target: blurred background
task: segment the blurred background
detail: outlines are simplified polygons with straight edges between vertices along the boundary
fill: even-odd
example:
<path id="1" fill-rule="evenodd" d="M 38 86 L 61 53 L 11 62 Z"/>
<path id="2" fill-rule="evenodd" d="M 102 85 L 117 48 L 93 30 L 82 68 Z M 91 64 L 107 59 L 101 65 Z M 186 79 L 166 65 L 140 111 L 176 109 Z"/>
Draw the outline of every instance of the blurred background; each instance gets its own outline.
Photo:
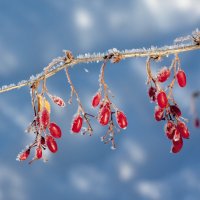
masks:
<path id="1" fill-rule="evenodd" d="M 58 142 L 59 151 L 54 155 L 48 154 L 49 162 L 45 163 L 38 161 L 29 166 L 26 161 L 20 163 L 15 160 L 17 153 L 33 140 L 33 136 L 23 132 L 33 117 L 29 91 L 27 87 L 0 95 L 0 200 L 67 199 L 86 200 L 90 199 L 99 200 L 135 200 L 167 200 L 171 199 L 196 200 L 200 198 L 200 130 L 194 128 L 190 109 L 190 96 L 193 91 L 200 89 L 200 64 L 199 51 L 180 54 L 182 68 L 186 71 L 188 80 L 187 87 L 183 89 L 175 88 L 175 97 L 182 110 L 184 117 L 189 118 L 190 139 L 184 142 L 184 146 L 181 152 L 176 155 L 170 153 L 170 141 L 165 137 L 163 129 L 164 123 L 157 123 L 153 118 L 154 105 L 150 103 L 147 94 L 145 67 L 145 59 L 138 58 L 126 60 L 114 65 L 108 64 L 105 77 L 108 84 L 115 97 L 113 101 L 126 113 L 129 120 L 129 127 L 116 136 L 117 148 L 114 152 L 109 145 L 104 145 L 99 138 L 107 131 L 96 123 L 92 123 L 95 130 L 93 137 L 70 134 L 71 119 L 77 108 L 76 102 L 62 109 L 52 104 L 52 111 L 51 120 L 57 122 L 63 130 L 63 137 Z M 41 71 L 52 59 L 58 56 L 63 56 L 63 49 L 70 49 L 75 56 L 83 53 L 104 52 L 111 48 L 126 49 L 166 45 L 171 44 L 176 37 L 187 35 L 200 26 L 200 0 L 194 0 L 117 0 L 113 1 L 99 0 L 76 0 L 10 1 L 0 0 L 0 85 L 15 83 Z M 95 113 L 91 106 L 91 98 L 98 89 L 98 76 L 101 64 L 94 63 L 78 65 L 70 71 L 71 77 L 78 91 L 86 110 L 91 113 Z M 46 82 L 50 92 L 67 100 L 70 95 L 70 90 L 63 72 L 60 72 Z M 171 56 L 160 64 L 155 66 L 155 71 L 165 64 L 169 65 L 173 56 Z"/>

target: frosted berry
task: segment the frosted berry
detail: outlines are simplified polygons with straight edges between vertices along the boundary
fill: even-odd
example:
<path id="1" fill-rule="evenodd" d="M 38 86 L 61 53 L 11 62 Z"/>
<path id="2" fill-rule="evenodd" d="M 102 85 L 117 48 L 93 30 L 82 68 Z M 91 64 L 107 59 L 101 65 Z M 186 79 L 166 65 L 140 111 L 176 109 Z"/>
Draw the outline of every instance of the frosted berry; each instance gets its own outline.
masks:
<path id="1" fill-rule="evenodd" d="M 45 107 L 42 111 L 40 119 L 40 124 L 41 124 L 43 129 L 45 130 L 48 126 L 50 121 L 50 116 L 48 111 Z"/>
<path id="2" fill-rule="evenodd" d="M 166 125 L 165 126 L 165 133 L 168 138 L 168 139 L 172 140 L 174 136 L 176 128 L 174 123 L 172 121 L 168 121 Z"/>
<path id="3" fill-rule="evenodd" d="M 55 104 L 56 104 L 61 107 L 64 107 L 65 105 L 65 103 L 63 99 L 57 96 L 51 96 L 51 98 Z"/>
<path id="4" fill-rule="evenodd" d="M 160 82 L 165 82 L 170 76 L 170 70 L 166 67 L 162 68 L 158 73 L 157 76 L 157 80 Z"/>
<path id="5" fill-rule="evenodd" d="M 127 128 L 128 124 L 127 118 L 125 114 L 121 111 L 117 111 L 116 114 L 116 116 L 117 122 L 120 128 L 125 129 Z"/>
<path id="6" fill-rule="evenodd" d="M 151 101 L 156 101 L 156 90 L 157 92 L 156 88 L 151 86 L 148 91 L 148 94 Z"/>
<path id="7" fill-rule="evenodd" d="M 55 138 L 60 138 L 62 134 L 60 127 L 55 123 L 53 122 L 51 122 L 49 126 L 49 130 L 51 135 Z"/>
<path id="8" fill-rule="evenodd" d="M 37 159 L 40 159 L 42 156 L 42 148 L 40 147 L 39 146 L 36 150 L 36 155 L 35 155 Z"/>
<path id="9" fill-rule="evenodd" d="M 186 76 L 184 71 L 183 70 L 179 70 L 176 75 L 177 81 L 180 87 L 185 87 L 186 85 L 187 80 L 186 82 Z"/>
<path id="10" fill-rule="evenodd" d="M 27 149 L 27 150 L 18 155 L 18 157 L 19 161 L 23 161 L 27 159 L 30 154 L 30 149 Z"/>
<path id="11" fill-rule="evenodd" d="M 175 116 L 180 117 L 182 115 L 181 111 L 178 107 L 177 105 L 170 105 L 170 112 Z"/>
<path id="12" fill-rule="evenodd" d="M 154 113 L 154 117 L 156 120 L 157 121 L 161 121 L 163 119 L 164 115 L 164 110 L 161 108 L 157 106 L 155 109 Z"/>
<path id="13" fill-rule="evenodd" d="M 99 91 L 93 98 L 92 101 L 92 105 L 93 107 L 97 107 L 99 104 L 101 99 L 101 95 Z"/>
<path id="14" fill-rule="evenodd" d="M 162 108 L 165 108 L 168 104 L 168 100 L 165 92 L 163 91 L 162 91 L 158 93 L 157 97 L 157 101 L 158 105 Z"/>
<path id="15" fill-rule="evenodd" d="M 171 150 L 172 153 L 176 153 L 180 152 L 181 148 L 182 150 L 183 145 L 183 141 L 181 137 L 180 138 L 178 141 L 173 141 L 173 144 Z"/>
<path id="16" fill-rule="evenodd" d="M 48 149 L 53 153 L 56 153 L 58 149 L 57 144 L 53 137 L 52 136 L 48 136 L 47 134 L 46 138 L 45 138 Z"/>
<path id="17" fill-rule="evenodd" d="M 82 116 L 78 115 L 74 118 L 74 119 L 72 123 L 72 129 L 71 127 L 72 132 L 77 133 L 79 133 L 82 127 L 83 121 L 83 120 Z"/>
<path id="18" fill-rule="evenodd" d="M 183 138 L 188 139 L 190 135 L 189 131 L 186 125 L 185 124 L 185 123 L 179 121 L 177 125 L 177 128 Z"/>
<path id="19" fill-rule="evenodd" d="M 110 119 L 111 113 L 110 109 L 110 105 L 109 104 L 105 104 L 100 110 L 99 115 L 99 121 L 102 126 L 103 124 L 103 126 L 108 124 Z"/>

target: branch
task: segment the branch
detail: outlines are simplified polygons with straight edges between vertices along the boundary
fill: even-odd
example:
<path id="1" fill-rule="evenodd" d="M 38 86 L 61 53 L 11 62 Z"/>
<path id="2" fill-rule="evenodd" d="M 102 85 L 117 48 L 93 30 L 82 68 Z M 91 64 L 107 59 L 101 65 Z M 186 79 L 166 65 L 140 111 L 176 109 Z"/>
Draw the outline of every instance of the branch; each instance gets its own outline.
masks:
<path id="1" fill-rule="evenodd" d="M 90 54 L 80 55 L 75 58 L 70 54 L 69 58 L 67 55 L 70 52 L 66 51 L 66 56 L 62 57 L 59 57 L 53 60 L 48 66 L 44 68 L 43 72 L 40 73 L 35 76 L 31 76 L 29 80 L 23 80 L 16 84 L 5 85 L 0 88 L 0 93 L 6 92 L 11 90 L 18 89 L 25 86 L 30 86 L 37 82 L 41 82 L 40 81 L 48 78 L 54 75 L 58 72 L 66 68 L 67 67 L 74 66 L 81 63 L 87 63 L 103 61 L 104 60 L 111 55 L 113 56 L 111 57 L 117 56 L 117 58 L 124 59 L 138 57 L 160 57 L 167 56 L 171 54 L 176 54 L 200 49 L 200 31 L 196 30 L 196 31 L 192 33 L 192 35 L 187 36 L 179 38 L 174 41 L 177 43 L 169 46 L 164 46 L 159 48 L 155 47 L 152 47 L 148 49 L 142 48 L 143 49 L 139 49 L 125 50 L 119 51 L 116 49 L 112 49 L 105 53 L 97 53 L 99 54 L 93 53 L 91 56 Z"/>

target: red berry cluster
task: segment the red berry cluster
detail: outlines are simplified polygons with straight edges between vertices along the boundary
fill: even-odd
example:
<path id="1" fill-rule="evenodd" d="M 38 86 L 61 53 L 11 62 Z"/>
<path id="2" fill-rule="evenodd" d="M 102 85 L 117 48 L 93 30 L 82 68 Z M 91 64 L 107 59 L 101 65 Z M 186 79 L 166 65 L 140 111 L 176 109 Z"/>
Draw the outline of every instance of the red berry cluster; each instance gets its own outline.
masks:
<path id="1" fill-rule="evenodd" d="M 113 116 L 115 116 L 116 121 L 118 125 L 121 129 L 126 129 L 128 125 L 128 123 L 126 115 L 119 109 L 111 101 L 109 97 L 109 92 L 107 84 L 105 83 L 104 76 L 104 72 L 107 61 L 108 60 L 105 60 L 102 66 L 100 75 L 99 80 L 100 86 L 99 84 L 99 89 L 92 99 L 92 107 L 94 108 L 99 107 L 97 119 L 99 123 L 103 126 L 108 126 L 108 129 L 106 133 L 102 138 L 102 141 L 106 144 L 110 142 L 112 143 L 112 149 L 115 149 L 116 147 L 114 139 L 115 132 L 114 131 L 114 127 L 118 130 L 116 126 L 114 125 Z M 115 61 L 117 62 L 117 60 L 115 57 Z"/>
<path id="2" fill-rule="evenodd" d="M 185 120 L 182 117 L 182 113 L 179 107 L 173 97 L 173 88 L 176 81 L 180 87 L 186 87 L 186 76 L 184 71 L 180 67 L 180 61 L 177 55 L 169 68 L 163 67 L 154 77 L 151 71 L 150 62 L 152 58 L 148 59 L 147 63 L 147 67 L 148 83 L 149 87 L 148 94 L 151 101 L 156 103 L 158 105 L 155 107 L 154 116 L 155 120 L 158 121 L 165 120 L 166 122 L 165 129 L 165 133 L 167 137 L 172 143 L 171 152 L 178 153 L 182 149 L 183 143 L 183 138 L 188 140 L 190 134 L 186 125 L 182 120 Z M 166 89 L 162 89 L 161 83 L 165 82 L 170 78 L 172 69 L 174 70 L 174 75 L 172 80 Z"/>
<path id="3" fill-rule="evenodd" d="M 32 87 L 32 102 L 34 110 L 34 118 L 32 122 L 29 126 L 27 130 L 27 132 L 31 132 L 35 134 L 35 138 L 34 142 L 27 146 L 25 150 L 18 154 L 17 159 L 17 160 L 22 161 L 26 160 L 29 156 L 32 149 L 33 148 L 35 148 L 35 154 L 33 158 L 29 163 L 31 163 L 35 160 L 39 160 L 39 159 L 43 158 L 43 160 L 46 160 L 43 155 L 43 151 L 47 148 L 53 153 L 56 153 L 58 149 L 57 143 L 55 139 L 57 139 L 61 138 L 62 134 L 60 127 L 54 122 L 50 122 L 50 105 L 48 101 L 46 99 L 43 94 L 37 94 L 34 87 Z M 65 105 L 64 101 L 59 97 L 51 95 L 46 91 L 51 100 L 59 106 L 64 107 Z"/>

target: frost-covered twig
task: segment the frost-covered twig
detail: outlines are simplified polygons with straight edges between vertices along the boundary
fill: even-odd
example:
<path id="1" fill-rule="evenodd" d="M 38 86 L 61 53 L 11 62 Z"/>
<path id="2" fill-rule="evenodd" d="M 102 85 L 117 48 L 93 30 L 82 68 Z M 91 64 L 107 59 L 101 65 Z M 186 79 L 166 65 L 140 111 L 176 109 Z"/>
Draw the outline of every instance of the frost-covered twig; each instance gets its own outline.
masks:
<path id="1" fill-rule="evenodd" d="M 29 80 L 23 80 L 16 84 L 5 85 L 0 88 L 0 93 L 1 93 L 16 89 L 26 86 L 30 86 L 34 84 L 36 82 L 40 82 L 40 81 L 48 78 L 54 75 L 58 72 L 70 66 L 74 66 L 81 63 L 86 63 L 103 61 L 104 59 L 110 55 L 119 55 L 116 57 L 120 57 L 120 59 L 124 59 L 138 57 L 160 57 L 167 56 L 171 54 L 175 54 L 179 53 L 184 52 L 200 49 L 200 32 L 197 28 L 197 30 L 193 32 L 191 36 L 182 37 L 175 40 L 176 44 L 168 46 L 164 46 L 159 48 L 152 46 L 151 48 L 147 49 L 143 48 L 139 49 L 124 50 L 120 51 L 114 48 L 109 50 L 105 53 L 96 53 L 90 54 L 80 55 L 75 58 L 73 57 L 69 57 L 72 55 L 68 55 L 68 51 L 66 51 L 66 56 L 62 57 L 59 57 L 53 60 L 48 66 L 44 68 L 43 72 L 34 76 L 31 76 Z"/>

